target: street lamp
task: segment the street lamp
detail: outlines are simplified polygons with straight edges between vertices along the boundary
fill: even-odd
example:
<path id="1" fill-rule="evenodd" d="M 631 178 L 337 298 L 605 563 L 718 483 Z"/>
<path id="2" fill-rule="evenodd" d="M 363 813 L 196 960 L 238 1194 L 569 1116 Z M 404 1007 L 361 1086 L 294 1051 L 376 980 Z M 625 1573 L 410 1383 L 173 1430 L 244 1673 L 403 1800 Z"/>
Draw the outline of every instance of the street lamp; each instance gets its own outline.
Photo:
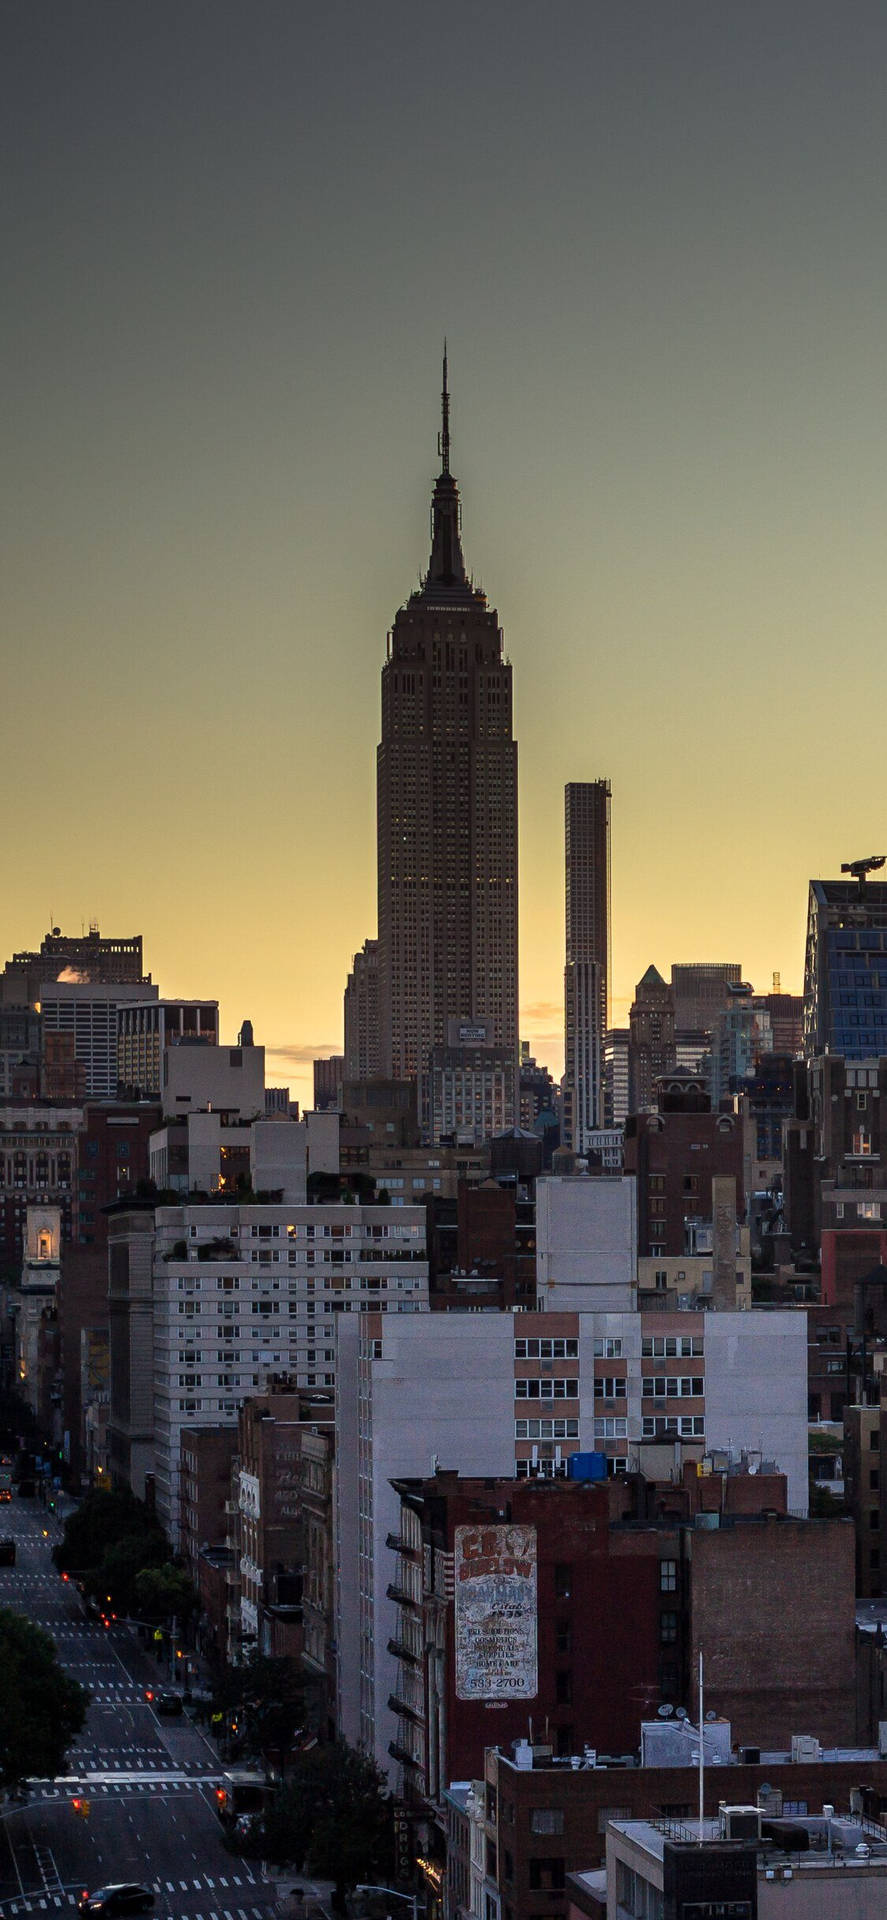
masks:
<path id="1" fill-rule="evenodd" d="M 378 1893 L 401 1900 L 411 1905 L 413 1920 L 418 1920 L 418 1898 L 416 1894 L 407 1895 L 389 1887 L 375 1884 L 360 1884 L 355 1887 L 354 1891 L 359 1894 Z"/>

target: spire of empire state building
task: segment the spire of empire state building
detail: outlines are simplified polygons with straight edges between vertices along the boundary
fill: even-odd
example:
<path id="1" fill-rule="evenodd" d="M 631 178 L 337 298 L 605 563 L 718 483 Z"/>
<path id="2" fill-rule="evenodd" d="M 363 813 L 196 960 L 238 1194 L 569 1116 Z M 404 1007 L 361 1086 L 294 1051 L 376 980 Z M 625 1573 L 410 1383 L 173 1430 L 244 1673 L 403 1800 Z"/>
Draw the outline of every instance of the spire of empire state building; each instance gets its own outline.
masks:
<path id="1" fill-rule="evenodd" d="M 442 424 L 438 442 L 441 470 L 435 484 L 431 510 L 431 553 L 428 571 L 422 589 L 437 598 L 442 594 L 474 598 L 476 593 L 467 576 L 461 545 L 461 507 L 458 487 L 450 472 L 450 446 L 448 364 L 446 345 L 444 341 L 441 411 Z"/>

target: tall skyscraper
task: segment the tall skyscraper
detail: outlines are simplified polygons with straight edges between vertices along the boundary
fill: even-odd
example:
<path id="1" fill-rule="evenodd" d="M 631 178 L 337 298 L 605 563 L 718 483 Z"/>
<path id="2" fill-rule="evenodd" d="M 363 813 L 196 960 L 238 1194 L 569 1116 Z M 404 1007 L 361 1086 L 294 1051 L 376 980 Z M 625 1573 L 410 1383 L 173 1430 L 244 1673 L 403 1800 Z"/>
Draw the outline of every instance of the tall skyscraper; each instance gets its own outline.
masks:
<path id="1" fill-rule="evenodd" d="M 395 616 L 382 675 L 382 734 L 377 763 L 378 936 L 380 1063 L 382 1077 L 417 1080 L 420 1121 L 429 1127 L 429 1056 L 447 1037 L 448 1021 L 491 1023 L 491 1045 L 517 1051 L 517 749 L 512 736 L 512 674 L 495 610 L 467 574 L 462 552 L 459 490 L 450 470 L 449 401 L 445 355 L 442 401 L 441 464 L 432 499 L 430 563 L 422 584 Z"/>
<path id="2" fill-rule="evenodd" d="M 378 944 L 376 940 L 366 940 L 361 951 L 355 953 L 352 970 L 348 977 L 344 998 L 344 1078 L 346 1082 L 361 1082 L 378 1078 L 380 1073 L 379 1056 L 378 985 Z"/>
<path id="3" fill-rule="evenodd" d="M 659 1076 L 672 1070 L 676 1063 L 674 993 L 652 963 L 638 984 L 630 1012 L 628 1065 L 629 1069 L 629 1111 L 633 1115 L 655 1108 L 655 1083 Z"/>
<path id="4" fill-rule="evenodd" d="M 883 864 L 880 857 L 848 863 L 844 870 L 850 878 L 810 882 L 804 989 L 804 1049 L 808 1059 L 832 1052 L 850 1060 L 872 1060 L 887 1054 L 887 884 L 867 878 Z"/>
<path id="5" fill-rule="evenodd" d="M 603 1091 L 604 1036 L 608 1022 L 610 922 L 610 782 L 603 780 L 565 785 L 566 938 L 565 951 L 565 1061 L 564 1144 L 579 1154 L 585 1150 L 588 1133 L 604 1126 Z"/>

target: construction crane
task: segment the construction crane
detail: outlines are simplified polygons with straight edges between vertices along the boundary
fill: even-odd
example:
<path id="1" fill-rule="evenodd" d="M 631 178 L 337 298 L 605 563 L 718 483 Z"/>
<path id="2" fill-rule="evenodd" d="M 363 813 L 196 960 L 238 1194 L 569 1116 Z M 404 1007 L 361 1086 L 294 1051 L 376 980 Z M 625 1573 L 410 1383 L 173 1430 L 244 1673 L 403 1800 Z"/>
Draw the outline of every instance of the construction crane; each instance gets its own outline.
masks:
<path id="1" fill-rule="evenodd" d="M 860 892 L 864 892 L 867 875 L 883 867 L 887 856 L 882 855 L 859 859 L 851 862 L 842 863 L 841 872 L 849 874 L 858 880 Z"/>

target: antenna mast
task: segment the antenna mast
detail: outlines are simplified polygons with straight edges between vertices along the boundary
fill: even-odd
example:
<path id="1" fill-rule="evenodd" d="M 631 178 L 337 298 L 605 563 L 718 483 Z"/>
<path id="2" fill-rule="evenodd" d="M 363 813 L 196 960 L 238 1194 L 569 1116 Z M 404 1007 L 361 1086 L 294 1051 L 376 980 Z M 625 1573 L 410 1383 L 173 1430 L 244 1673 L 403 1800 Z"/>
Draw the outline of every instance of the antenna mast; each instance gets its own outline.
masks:
<path id="1" fill-rule="evenodd" d="M 443 380 L 441 400 L 442 406 L 442 430 L 438 437 L 438 451 L 441 462 L 442 473 L 449 474 L 450 466 L 449 400 L 447 343 L 445 336 L 443 356 Z"/>
<path id="2" fill-rule="evenodd" d="M 698 1781 L 698 1806 L 699 1846 L 703 1844 L 704 1794 L 704 1691 L 703 1654 L 700 1647 L 698 1667 L 698 1708 L 699 1730 Z"/>

